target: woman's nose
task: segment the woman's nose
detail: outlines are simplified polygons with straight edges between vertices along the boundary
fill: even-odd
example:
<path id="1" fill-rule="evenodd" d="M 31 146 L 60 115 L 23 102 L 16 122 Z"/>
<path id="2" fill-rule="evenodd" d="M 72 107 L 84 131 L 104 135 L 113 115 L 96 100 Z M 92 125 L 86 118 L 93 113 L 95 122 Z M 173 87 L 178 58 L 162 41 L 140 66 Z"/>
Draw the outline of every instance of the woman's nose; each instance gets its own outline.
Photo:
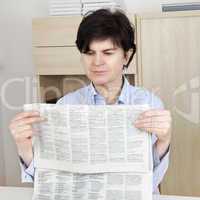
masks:
<path id="1" fill-rule="evenodd" d="M 94 59 L 94 65 L 98 66 L 104 64 L 104 60 L 102 55 L 100 54 L 95 54 Z"/>

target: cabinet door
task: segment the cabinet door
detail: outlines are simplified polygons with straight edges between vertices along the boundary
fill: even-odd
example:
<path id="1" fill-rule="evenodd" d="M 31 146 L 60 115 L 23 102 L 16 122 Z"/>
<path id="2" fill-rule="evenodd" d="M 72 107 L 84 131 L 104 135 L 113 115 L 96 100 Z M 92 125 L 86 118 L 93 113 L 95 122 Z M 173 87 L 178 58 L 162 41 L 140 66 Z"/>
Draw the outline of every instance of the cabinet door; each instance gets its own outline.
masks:
<path id="1" fill-rule="evenodd" d="M 52 48 L 48 47 L 45 47 L 41 48 L 33 48 L 33 53 L 34 63 L 36 67 L 37 74 L 44 75 L 59 75 L 72 74 L 70 75 L 77 74 L 85 74 L 84 69 L 81 65 L 80 54 L 77 48 L 75 47 L 54 47 Z"/>
<path id="2" fill-rule="evenodd" d="M 33 37 L 33 46 L 38 47 L 38 46 L 42 47 L 47 46 L 45 47 L 62 46 L 75 46 L 76 35 L 78 28 L 79 25 L 83 17 L 79 16 L 66 16 L 64 17 L 57 17 L 37 18 L 33 19 L 32 23 L 33 33 L 32 31 Z"/>
<path id="3" fill-rule="evenodd" d="M 138 17 L 137 21 L 138 51 L 138 60 L 140 76 L 140 84 L 157 94 L 164 102 L 167 108 L 171 110 L 173 119 L 172 128 L 172 138 L 170 164 L 169 169 L 165 178 L 161 185 L 161 192 L 164 194 L 189 195 L 200 195 L 200 136 L 200 49 L 200 15 L 198 12 L 190 13 L 180 13 L 182 14 L 173 13 L 154 16 L 149 15 Z"/>

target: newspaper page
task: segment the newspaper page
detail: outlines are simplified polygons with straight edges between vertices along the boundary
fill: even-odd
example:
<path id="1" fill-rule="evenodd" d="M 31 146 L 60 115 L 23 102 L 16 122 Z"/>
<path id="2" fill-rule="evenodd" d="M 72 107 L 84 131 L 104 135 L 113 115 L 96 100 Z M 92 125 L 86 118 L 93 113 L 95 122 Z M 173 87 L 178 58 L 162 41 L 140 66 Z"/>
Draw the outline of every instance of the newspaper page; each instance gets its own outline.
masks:
<path id="1" fill-rule="evenodd" d="M 152 173 L 107 173 L 87 174 L 83 174 L 71 173 L 64 171 L 55 170 L 37 169 L 35 176 L 35 184 L 34 191 L 33 200 L 152 200 L 152 192 L 151 188 L 152 182 Z"/>
<path id="2" fill-rule="evenodd" d="M 25 110 L 38 110 L 42 116 L 47 118 L 47 121 L 42 123 L 37 127 L 42 134 L 38 137 L 35 138 L 34 153 L 34 159 L 35 167 L 65 170 L 72 172 L 83 173 L 119 172 L 135 172 L 148 171 L 152 167 L 151 154 L 151 137 L 146 133 L 139 130 L 134 127 L 133 123 L 140 113 L 147 109 L 147 106 L 134 106 L 106 105 L 108 106 L 68 105 L 42 104 L 34 104 L 30 105 L 25 105 Z"/>
<path id="3" fill-rule="evenodd" d="M 112 200 L 123 199 L 140 200 L 152 198 L 152 168 L 151 137 L 147 134 L 135 128 L 133 123 L 137 118 L 140 113 L 148 109 L 146 105 L 141 106 L 125 105 L 108 106 L 68 105 L 42 104 L 30 104 L 24 106 L 24 110 L 38 110 L 41 116 L 46 117 L 46 121 L 37 125 L 41 133 L 34 141 L 34 165 L 36 169 L 33 200 L 43 200 L 50 199 L 55 200 L 70 199 L 89 199 L 93 200 L 104 199 Z"/>

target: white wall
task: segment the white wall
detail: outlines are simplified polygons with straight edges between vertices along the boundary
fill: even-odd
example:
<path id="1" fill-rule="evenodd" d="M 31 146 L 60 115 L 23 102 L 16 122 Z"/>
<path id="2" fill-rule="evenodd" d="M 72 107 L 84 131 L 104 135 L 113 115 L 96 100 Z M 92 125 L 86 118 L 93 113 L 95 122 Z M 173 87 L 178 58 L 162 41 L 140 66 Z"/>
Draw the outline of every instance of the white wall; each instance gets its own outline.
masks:
<path id="1" fill-rule="evenodd" d="M 0 3 L 0 53 L 0 82 L 1 90 L 7 81 L 16 78 L 20 78 L 24 81 L 23 77 L 33 77 L 34 73 L 34 67 L 32 62 L 31 35 L 31 25 L 33 17 L 48 16 L 48 0 L 1 0 Z M 0 165 L 0 185 L 21 186 L 20 173 L 15 145 L 8 130 L 8 126 L 10 119 L 20 110 L 14 110 L 7 108 L 3 102 L 1 102 L 0 115 Z M 32 101 L 25 101 L 25 93 L 24 82 L 16 82 L 14 84 L 10 84 L 6 89 L 6 99 L 8 103 L 17 106 L 19 106 Z M 138 0 L 137 2 L 132 0 L 124 0 L 128 10 L 136 12 L 152 11 L 157 10 L 157 6 L 158 0 Z M 28 90 L 32 92 L 32 85 L 30 85 Z M 5 162 L 2 162 L 3 158 Z"/>
<path id="2" fill-rule="evenodd" d="M 136 0 L 124 0 L 127 10 L 135 13 L 152 12 L 160 12 L 161 10 L 161 5 L 160 7 L 162 0 L 140 0 L 134 1 Z"/>
<path id="3" fill-rule="evenodd" d="M 31 25 L 33 17 L 43 16 L 47 16 L 47 0 L 19 0 L 1 0 L 0 3 L 0 37 L 0 84 L 1 88 L 5 85 L 6 81 L 15 78 L 23 78 L 27 76 L 32 77 L 34 73 L 34 68 L 32 63 L 31 34 Z M 0 185 L 20 185 L 20 172 L 18 163 L 17 159 L 16 149 L 8 130 L 8 124 L 11 118 L 17 111 L 12 110 L 7 108 L 3 102 L 1 102 L 1 109 L 0 152 L 0 158 L 1 162 L 0 167 Z M 10 104 L 15 105 L 22 105 L 25 103 L 25 99 L 24 82 L 19 83 L 9 84 L 6 91 L 6 99 Z M 4 163 L 1 161 L 4 154 Z M 5 147 L 3 152 L 2 147 Z M 3 95 L 1 90 L 1 96 Z"/>

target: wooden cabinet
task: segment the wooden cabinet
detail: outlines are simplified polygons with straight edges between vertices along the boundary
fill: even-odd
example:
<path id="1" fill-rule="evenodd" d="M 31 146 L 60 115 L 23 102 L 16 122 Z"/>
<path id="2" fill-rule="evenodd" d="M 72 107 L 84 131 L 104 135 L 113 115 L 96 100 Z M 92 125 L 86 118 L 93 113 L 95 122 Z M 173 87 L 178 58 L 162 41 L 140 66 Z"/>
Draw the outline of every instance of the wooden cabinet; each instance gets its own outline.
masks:
<path id="1" fill-rule="evenodd" d="M 40 102 L 49 102 L 54 103 L 62 96 L 67 93 L 75 90 L 88 84 L 89 82 L 85 74 L 83 66 L 81 64 L 80 58 L 80 54 L 75 44 L 77 30 L 82 18 L 81 16 L 67 16 L 65 17 L 56 17 L 38 18 L 34 19 L 32 24 L 33 30 L 33 58 L 36 70 L 38 81 L 38 94 Z M 136 62 L 135 57 L 127 70 L 126 75 L 127 77 L 132 84 L 135 84 L 136 76 Z M 135 15 L 128 15 L 134 25 L 135 23 Z"/>
<path id="2" fill-rule="evenodd" d="M 191 195 L 200 196 L 200 110 L 200 36 L 200 12 L 181 12 L 179 13 L 173 13 L 157 15 L 143 15 L 137 17 L 138 55 L 138 63 L 140 84 L 152 91 L 162 98 L 167 108 L 171 110 L 173 119 L 172 130 L 172 138 L 170 164 L 166 177 L 161 186 L 161 190 L 162 194 Z"/>

